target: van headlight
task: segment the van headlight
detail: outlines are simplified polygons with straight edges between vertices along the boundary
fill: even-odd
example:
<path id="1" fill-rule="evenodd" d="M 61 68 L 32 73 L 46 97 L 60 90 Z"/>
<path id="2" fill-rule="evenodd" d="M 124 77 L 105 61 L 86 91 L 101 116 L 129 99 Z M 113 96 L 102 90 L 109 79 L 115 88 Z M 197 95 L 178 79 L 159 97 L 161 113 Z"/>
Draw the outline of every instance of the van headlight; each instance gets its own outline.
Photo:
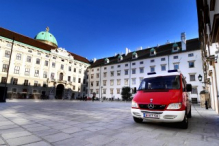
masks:
<path id="1" fill-rule="evenodd" d="M 134 101 L 132 101 L 132 106 L 131 104 L 132 108 L 138 108 L 138 104 Z"/>
<path id="2" fill-rule="evenodd" d="M 179 109 L 183 106 L 182 105 L 181 103 L 171 103 L 173 104 L 169 104 L 167 108 L 168 109 Z"/>

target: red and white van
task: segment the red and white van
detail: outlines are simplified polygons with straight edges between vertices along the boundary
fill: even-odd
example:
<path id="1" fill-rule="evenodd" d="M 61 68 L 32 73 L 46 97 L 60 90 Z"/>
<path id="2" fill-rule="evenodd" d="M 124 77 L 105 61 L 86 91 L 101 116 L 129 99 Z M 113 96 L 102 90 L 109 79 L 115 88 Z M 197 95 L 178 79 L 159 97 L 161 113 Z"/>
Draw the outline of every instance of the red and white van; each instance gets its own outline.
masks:
<path id="1" fill-rule="evenodd" d="M 158 75 L 154 72 L 152 73 L 148 73 L 148 77 L 142 80 L 137 92 L 132 101 L 131 113 L 133 117 L 134 121 L 138 123 L 143 122 L 143 120 L 149 121 L 164 122 L 180 122 L 181 127 L 186 129 L 188 126 L 188 120 L 191 116 L 191 105 L 189 101 L 189 97 L 188 92 L 191 92 L 192 87 L 191 84 L 186 84 L 186 81 L 182 74 L 176 70 L 169 70 L 167 74 Z"/>

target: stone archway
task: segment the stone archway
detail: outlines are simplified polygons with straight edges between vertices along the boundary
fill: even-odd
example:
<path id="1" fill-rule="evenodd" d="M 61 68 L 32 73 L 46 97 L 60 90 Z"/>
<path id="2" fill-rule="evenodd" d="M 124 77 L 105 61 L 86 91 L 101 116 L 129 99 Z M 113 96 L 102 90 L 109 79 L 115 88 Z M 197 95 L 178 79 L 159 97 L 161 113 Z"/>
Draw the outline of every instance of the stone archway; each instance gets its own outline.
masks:
<path id="1" fill-rule="evenodd" d="M 58 84 L 56 88 L 56 99 L 62 99 L 62 97 L 64 93 L 64 85 L 62 84 Z"/>

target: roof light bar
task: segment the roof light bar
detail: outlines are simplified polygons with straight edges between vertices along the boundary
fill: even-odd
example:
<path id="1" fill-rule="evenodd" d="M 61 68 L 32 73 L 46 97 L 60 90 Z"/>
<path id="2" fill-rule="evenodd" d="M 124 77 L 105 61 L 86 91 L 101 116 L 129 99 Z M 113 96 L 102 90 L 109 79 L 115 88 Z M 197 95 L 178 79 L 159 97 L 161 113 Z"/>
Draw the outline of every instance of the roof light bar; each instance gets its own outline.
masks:
<path id="1" fill-rule="evenodd" d="M 157 73 L 155 72 L 151 72 L 147 73 L 147 75 L 152 75 Z"/>
<path id="2" fill-rule="evenodd" d="M 168 70 L 168 73 L 175 72 L 180 72 L 176 69 L 172 70 Z"/>

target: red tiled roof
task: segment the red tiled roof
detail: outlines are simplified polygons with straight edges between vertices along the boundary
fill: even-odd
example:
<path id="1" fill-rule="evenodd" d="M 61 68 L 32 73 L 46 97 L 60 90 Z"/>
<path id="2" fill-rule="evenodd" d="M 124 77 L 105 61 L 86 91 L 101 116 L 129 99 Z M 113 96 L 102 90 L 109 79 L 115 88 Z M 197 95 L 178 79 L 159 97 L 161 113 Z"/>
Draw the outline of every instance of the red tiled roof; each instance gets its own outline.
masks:
<path id="1" fill-rule="evenodd" d="M 6 29 L 1 27 L 0 28 L 0 36 L 4 36 L 3 37 L 11 39 L 26 44 L 39 48 L 44 50 L 49 51 L 52 49 L 56 49 L 56 47 L 52 46 L 36 40 L 23 35 L 17 33 Z M 89 61 L 85 58 L 76 54 L 69 52 L 74 58 L 76 60 L 81 61 L 87 63 L 89 63 Z"/>

